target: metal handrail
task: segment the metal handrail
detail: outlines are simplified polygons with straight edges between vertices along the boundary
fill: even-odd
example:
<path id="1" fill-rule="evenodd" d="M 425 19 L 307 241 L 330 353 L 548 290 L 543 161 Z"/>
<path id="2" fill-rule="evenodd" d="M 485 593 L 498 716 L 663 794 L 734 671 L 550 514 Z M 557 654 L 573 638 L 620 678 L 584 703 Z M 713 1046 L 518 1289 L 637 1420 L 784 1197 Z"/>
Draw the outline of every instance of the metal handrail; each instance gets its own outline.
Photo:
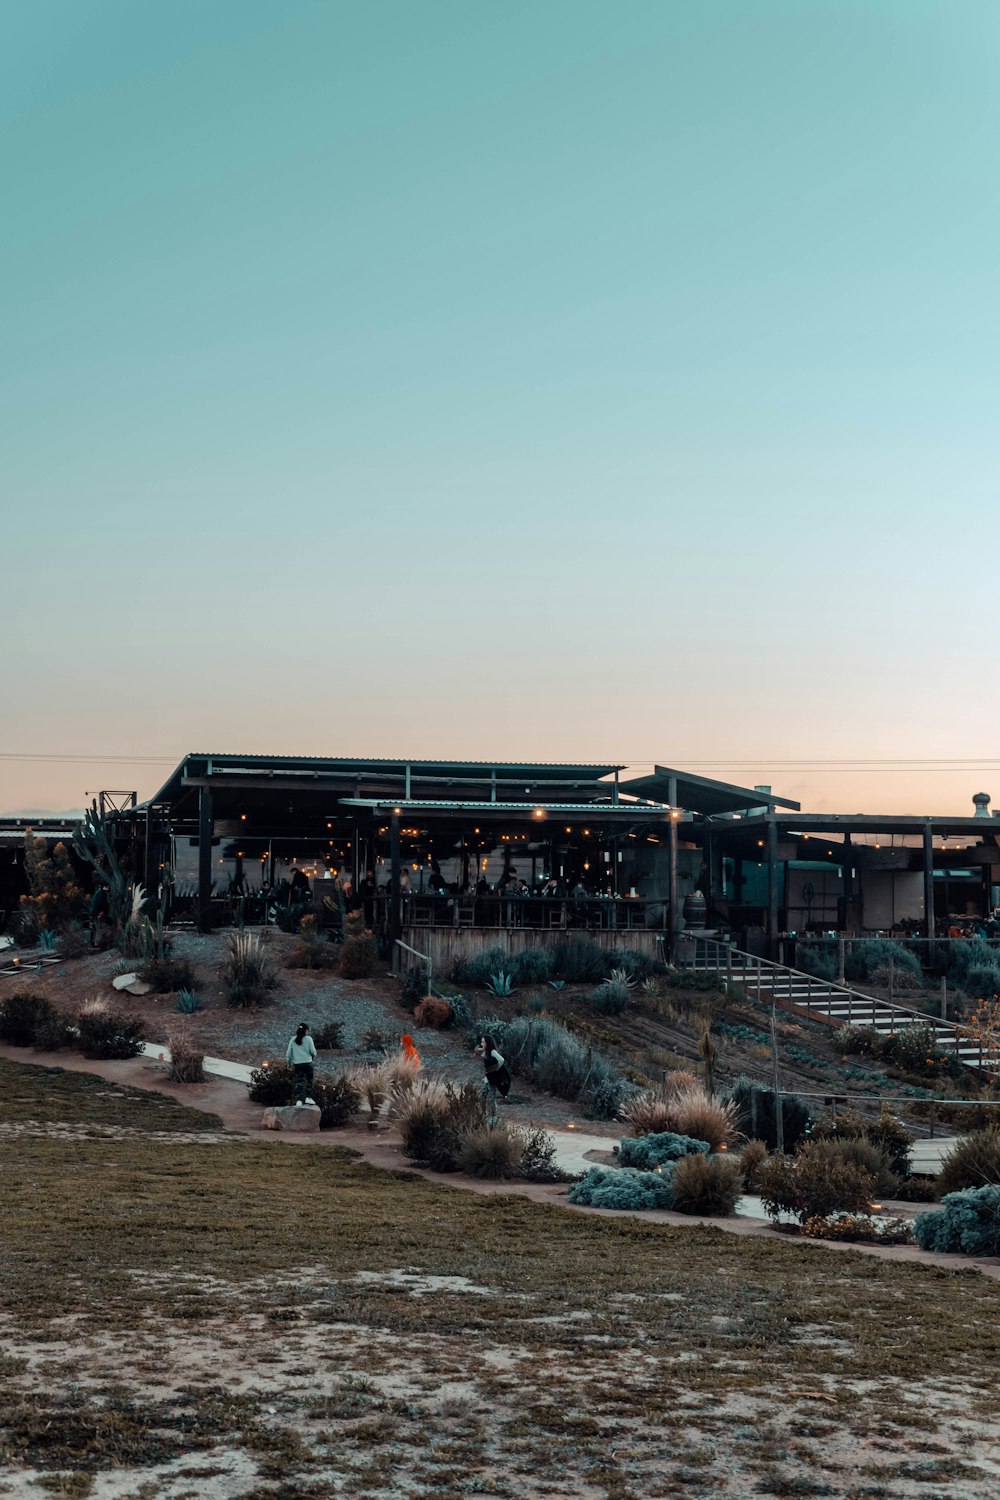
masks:
<path id="1" fill-rule="evenodd" d="M 870 1006 L 870 1023 L 874 1029 L 878 1010 L 888 1011 L 890 1016 L 889 1035 L 894 1035 L 896 1015 L 908 1018 L 907 1025 L 917 1024 L 930 1030 L 938 1040 L 943 1034 L 952 1042 L 956 1061 L 984 1072 L 987 1056 L 981 1043 L 978 1047 L 978 1063 L 962 1057 L 960 1048 L 964 1039 L 959 1025 L 944 1019 L 937 1020 L 923 1012 L 889 1001 L 883 1001 L 835 981 L 822 979 L 709 938 L 695 938 L 695 960 L 697 964 L 698 944 L 716 950 L 715 966 L 720 973 L 726 972 L 727 982 L 733 983 L 734 956 L 744 961 L 738 967 L 761 974 L 765 968 L 774 972 L 773 997 L 777 998 L 777 976 L 784 975 L 787 980 L 787 1000 L 790 1006 L 796 1004 L 792 994 L 792 985 L 795 980 L 806 982 L 807 993 L 817 986 L 825 992 L 827 1021 L 845 1024 L 845 1018 L 832 1016 L 832 1004 L 834 993 L 845 995 L 848 1001 L 846 1024 L 858 1024 L 868 1019 L 865 1013 Z M 807 997 L 806 1006 L 823 1014 L 823 1005 L 815 1005 Z M 855 1019 L 855 1000 L 865 1002 Z M 718 953 L 725 949 L 725 963 L 719 962 Z M 761 981 L 759 976 L 755 987 L 760 999 Z"/>

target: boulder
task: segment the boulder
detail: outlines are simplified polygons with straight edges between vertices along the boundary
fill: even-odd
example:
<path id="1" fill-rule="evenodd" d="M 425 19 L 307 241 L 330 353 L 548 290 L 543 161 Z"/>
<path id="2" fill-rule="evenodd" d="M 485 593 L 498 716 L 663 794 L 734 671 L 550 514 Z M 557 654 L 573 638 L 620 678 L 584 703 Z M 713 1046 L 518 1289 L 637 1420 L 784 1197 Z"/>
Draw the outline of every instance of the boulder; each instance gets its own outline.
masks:
<path id="1" fill-rule="evenodd" d="M 320 1127 L 320 1118 L 321 1112 L 318 1106 L 295 1105 L 265 1109 L 261 1121 L 261 1129 L 284 1130 L 302 1132 L 317 1132 Z"/>

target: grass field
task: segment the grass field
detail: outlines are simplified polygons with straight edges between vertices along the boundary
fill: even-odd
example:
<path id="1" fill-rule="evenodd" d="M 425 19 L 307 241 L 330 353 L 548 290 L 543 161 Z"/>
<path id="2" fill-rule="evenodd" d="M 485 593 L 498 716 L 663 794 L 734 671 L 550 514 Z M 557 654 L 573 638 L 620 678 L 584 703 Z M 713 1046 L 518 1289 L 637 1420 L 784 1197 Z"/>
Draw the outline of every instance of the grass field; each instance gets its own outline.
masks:
<path id="1" fill-rule="evenodd" d="M 578 1214 L 509 1196 L 484 1197 L 373 1169 L 330 1147 L 286 1149 L 218 1133 L 218 1122 L 153 1095 L 0 1061 L 0 1132 L 18 1130 L 2 1140 L 0 1494 L 113 1497 L 370 1497 L 549 1496 L 596 1497 L 717 1496 L 986 1497 L 1000 1492 L 1000 1425 L 995 1383 L 1000 1353 L 1000 1285 L 987 1278 L 724 1233 Z"/>

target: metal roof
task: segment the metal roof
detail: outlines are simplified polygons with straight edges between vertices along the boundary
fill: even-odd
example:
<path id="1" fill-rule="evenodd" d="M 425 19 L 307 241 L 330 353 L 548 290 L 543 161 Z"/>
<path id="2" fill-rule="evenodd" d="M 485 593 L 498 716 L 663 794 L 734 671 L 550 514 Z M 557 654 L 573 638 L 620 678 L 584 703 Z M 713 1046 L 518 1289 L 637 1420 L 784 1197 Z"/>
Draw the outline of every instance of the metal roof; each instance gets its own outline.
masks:
<path id="1" fill-rule="evenodd" d="M 752 789 L 656 765 L 651 774 L 622 782 L 621 791 L 669 804 L 671 782 L 676 780 L 676 806 L 708 816 L 757 808 L 769 810 L 779 806 L 798 811 L 800 803 Z"/>
<path id="2" fill-rule="evenodd" d="M 489 760 L 455 760 L 397 757 L 328 757 L 191 752 L 185 756 L 161 788 L 148 802 L 170 802 L 177 794 L 192 766 L 206 768 L 196 774 L 274 773 L 288 775 L 311 773 L 315 776 L 343 774 L 405 776 L 408 768 L 412 777 L 452 778 L 456 780 L 497 778 L 509 780 L 595 782 L 623 769 L 623 765 L 611 763 L 565 763 Z"/>

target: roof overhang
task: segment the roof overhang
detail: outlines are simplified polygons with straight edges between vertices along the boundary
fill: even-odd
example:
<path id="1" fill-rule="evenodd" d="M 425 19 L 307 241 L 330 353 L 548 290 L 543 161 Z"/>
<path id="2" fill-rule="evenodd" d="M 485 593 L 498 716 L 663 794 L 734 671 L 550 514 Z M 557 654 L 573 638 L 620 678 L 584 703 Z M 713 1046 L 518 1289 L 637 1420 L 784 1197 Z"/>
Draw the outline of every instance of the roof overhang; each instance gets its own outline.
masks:
<path id="1" fill-rule="evenodd" d="M 772 811 L 779 806 L 798 811 L 800 803 L 752 789 L 656 765 L 651 774 L 621 782 L 621 792 L 643 797 L 708 817 L 755 810 Z"/>

